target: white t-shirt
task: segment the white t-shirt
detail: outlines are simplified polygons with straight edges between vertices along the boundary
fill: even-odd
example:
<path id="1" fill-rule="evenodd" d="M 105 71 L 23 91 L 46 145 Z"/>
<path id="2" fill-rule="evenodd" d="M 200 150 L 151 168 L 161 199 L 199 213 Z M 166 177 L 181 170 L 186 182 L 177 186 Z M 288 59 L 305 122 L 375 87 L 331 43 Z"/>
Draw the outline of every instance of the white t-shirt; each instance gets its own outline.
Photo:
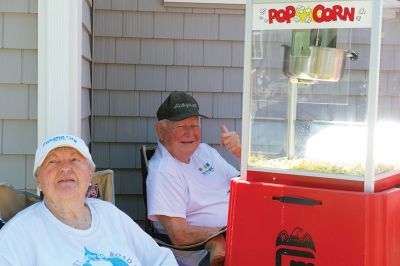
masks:
<path id="1" fill-rule="evenodd" d="M 87 203 L 90 209 L 92 217 L 92 223 L 90 228 L 86 230 L 78 230 L 67 225 L 58 220 L 47 208 L 43 202 L 37 203 L 20 212 L 0 230 L 0 265 L 5 266 L 9 265 L 16 266 L 36 265 L 43 266 L 64 265 L 68 266 L 123 265 L 135 266 L 144 265 L 178 265 L 170 250 L 158 246 L 151 237 L 146 234 L 132 219 L 113 205 L 107 202 L 95 199 L 87 199 Z"/>
<path id="2" fill-rule="evenodd" d="M 163 215 L 173 217 L 178 217 L 186 219 L 188 223 L 192 225 L 212 227 L 221 227 L 227 225 L 227 216 L 229 200 L 230 184 L 230 179 L 239 175 L 239 171 L 223 159 L 221 155 L 214 149 L 207 144 L 201 143 L 193 155 L 191 156 L 188 164 L 179 161 L 172 157 L 166 148 L 159 142 L 157 148 L 149 163 L 149 171 L 147 179 L 147 194 L 148 216 L 153 221 L 155 226 L 160 233 L 167 233 L 157 221 L 155 215 Z M 180 260 L 177 256 L 178 262 L 183 265 Z"/>

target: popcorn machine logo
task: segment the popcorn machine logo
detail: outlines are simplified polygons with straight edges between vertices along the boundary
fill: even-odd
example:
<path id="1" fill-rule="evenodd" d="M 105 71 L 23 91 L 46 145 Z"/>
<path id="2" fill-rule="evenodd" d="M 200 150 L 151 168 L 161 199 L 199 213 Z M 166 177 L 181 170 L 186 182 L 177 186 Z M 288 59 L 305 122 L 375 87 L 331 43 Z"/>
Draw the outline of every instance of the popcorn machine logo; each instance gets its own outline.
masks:
<path id="1" fill-rule="evenodd" d="M 315 254 L 316 250 L 311 235 L 307 233 L 305 233 L 303 229 L 299 227 L 296 227 L 289 236 L 286 230 L 282 230 L 278 235 L 276 242 L 276 266 L 315 266 Z"/>
<path id="2" fill-rule="evenodd" d="M 292 24 L 322 23 L 342 21 L 347 22 L 362 21 L 363 17 L 367 14 L 367 10 L 362 7 L 349 6 L 345 6 L 341 4 L 338 4 L 330 6 L 326 6 L 322 4 L 318 4 L 314 6 L 304 4 L 299 4 L 295 5 L 282 6 L 281 8 L 263 8 L 259 9 L 259 20 L 264 23 L 271 24 L 278 24 L 282 23 L 289 24 L 294 23 Z"/>

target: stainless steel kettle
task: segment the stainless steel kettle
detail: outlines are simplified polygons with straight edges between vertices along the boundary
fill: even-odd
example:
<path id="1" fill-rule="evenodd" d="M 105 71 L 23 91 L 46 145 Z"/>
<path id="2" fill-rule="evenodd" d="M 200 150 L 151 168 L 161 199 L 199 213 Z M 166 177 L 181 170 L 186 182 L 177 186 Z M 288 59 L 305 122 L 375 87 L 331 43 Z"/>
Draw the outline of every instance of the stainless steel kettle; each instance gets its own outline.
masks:
<path id="1" fill-rule="evenodd" d="M 355 52 L 337 48 L 324 47 L 310 46 L 310 56 L 291 56 L 291 47 L 285 45 L 284 71 L 285 75 L 292 79 L 309 82 L 311 83 L 317 81 L 328 81 L 335 82 L 339 81 L 343 73 L 346 58 L 350 58 L 350 60 L 354 61 L 358 59 L 358 54 Z"/>

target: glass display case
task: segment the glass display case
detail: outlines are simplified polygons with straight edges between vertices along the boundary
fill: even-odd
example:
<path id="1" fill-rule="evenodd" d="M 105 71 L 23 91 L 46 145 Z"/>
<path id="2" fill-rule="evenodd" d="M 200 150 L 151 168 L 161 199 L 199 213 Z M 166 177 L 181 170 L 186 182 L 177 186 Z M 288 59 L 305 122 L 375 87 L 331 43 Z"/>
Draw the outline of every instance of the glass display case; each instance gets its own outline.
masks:
<path id="1" fill-rule="evenodd" d="M 343 188 L 372 190 L 376 181 L 398 173 L 400 166 L 400 156 L 396 155 L 400 147 L 400 114 L 396 113 L 396 103 L 400 88 L 396 83 L 400 68 L 399 50 L 393 46 L 398 40 L 395 27 L 399 25 L 399 14 L 396 8 L 388 8 L 383 10 L 384 25 L 381 40 L 371 27 L 374 18 L 372 14 L 372 1 L 340 1 L 320 2 L 258 1 L 254 0 L 252 14 L 251 44 L 246 47 L 247 56 L 245 60 L 245 78 L 243 118 L 244 150 L 242 165 L 242 178 L 262 177 L 264 172 L 281 173 L 289 175 L 299 175 L 310 184 L 322 181 L 306 177 L 328 178 L 330 183 L 343 182 Z M 284 182 L 282 178 L 275 176 L 275 182 Z M 392 79 L 389 85 L 387 79 Z M 368 184 L 363 185 L 364 179 Z M 264 7 L 267 2 L 269 8 Z"/>
<path id="2" fill-rule="evenodd" d="M 255 265 L 275 265 L 279 266 L 306 265 L 398 266 L 400 258 L 400 166 L 400 99 L 400 1 L 386 0 L 314 1 L 248 0 L 246 8 L 246 26 L 243 105 L 241 177 L 231 180 L 228 222 L 226 239 L 227 247 L 225 266 Z"/>

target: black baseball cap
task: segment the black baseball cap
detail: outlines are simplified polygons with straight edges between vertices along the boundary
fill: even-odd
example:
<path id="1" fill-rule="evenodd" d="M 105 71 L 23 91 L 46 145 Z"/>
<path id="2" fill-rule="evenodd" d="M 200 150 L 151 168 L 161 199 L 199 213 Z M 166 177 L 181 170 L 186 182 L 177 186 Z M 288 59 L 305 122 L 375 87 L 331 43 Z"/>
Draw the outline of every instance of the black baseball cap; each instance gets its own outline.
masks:
<path id="1" fill-rule="evenodd" d="M 159 121 L 165 119 L 173 121 L 178 121 L 183 120 L 187 118 L 195 116 L 199 116 L 206 117 L 206 116 L 199 114 L 199 107 L 197 102 L 192 96 L 180 91 L 173 91 L 160 106 L 157 112 L 157 117 Z"/>

